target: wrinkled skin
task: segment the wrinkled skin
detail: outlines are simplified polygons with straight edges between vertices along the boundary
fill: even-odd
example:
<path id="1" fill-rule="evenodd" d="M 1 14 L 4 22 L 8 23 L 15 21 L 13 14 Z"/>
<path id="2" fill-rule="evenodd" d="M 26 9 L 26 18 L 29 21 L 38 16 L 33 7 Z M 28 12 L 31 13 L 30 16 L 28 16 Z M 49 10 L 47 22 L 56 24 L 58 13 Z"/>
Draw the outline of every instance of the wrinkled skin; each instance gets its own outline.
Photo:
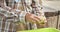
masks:
<path id="1" fill-rule="evenodd" d="M 40 22 L 38 21 L 40 20 L 39 16 L 37 16 L 33 14 L 27 13 L 26 16 L 26 20 L 32 23 Z"/>

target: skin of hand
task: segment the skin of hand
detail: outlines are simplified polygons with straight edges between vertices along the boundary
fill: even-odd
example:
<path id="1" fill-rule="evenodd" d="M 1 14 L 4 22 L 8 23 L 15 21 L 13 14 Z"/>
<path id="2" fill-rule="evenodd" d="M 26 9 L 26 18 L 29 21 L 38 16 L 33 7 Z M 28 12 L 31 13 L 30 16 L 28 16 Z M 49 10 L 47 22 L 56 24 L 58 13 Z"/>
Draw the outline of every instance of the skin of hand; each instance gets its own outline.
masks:
<path id="1" fill-rule="evenodd" d="M 27 21 L 33 24 L 36 23 L 37 24 L 39 28 L 46 26 L 47 22 L 46 18 L 41 16 L 36 16 L 33 14 L 27 13 L 26 16 L 26 21 Z M 42 25 L 41 23 L 42 20 Z M 44 23 L 43 24 L 43 22 L 44 22 Z"/>
<path id="2" fill-rule="evenodd" d="M 37 23 L 41 20 L 40 19 L 39 17 L 34 15 L 35 14 L 27 13 L 26 16 L 26 21 L 27 21 L 33 24 L 36 23 Z"/>

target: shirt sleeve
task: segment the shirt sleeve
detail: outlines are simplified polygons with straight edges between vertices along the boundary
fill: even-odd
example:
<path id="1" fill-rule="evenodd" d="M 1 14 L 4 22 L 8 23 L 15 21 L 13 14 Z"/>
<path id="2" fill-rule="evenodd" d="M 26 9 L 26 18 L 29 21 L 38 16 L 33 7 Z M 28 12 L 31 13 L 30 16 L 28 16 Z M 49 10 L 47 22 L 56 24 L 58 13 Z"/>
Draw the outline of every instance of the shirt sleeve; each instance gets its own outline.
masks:
<path id="1" fill-rule="evenodd" d="M 19 17 L 20 21 L 20 22 L 25 23 L 25 17 L 27 13 L 28 12 L 22 11 L 19 16 L 20 18 Z"/>

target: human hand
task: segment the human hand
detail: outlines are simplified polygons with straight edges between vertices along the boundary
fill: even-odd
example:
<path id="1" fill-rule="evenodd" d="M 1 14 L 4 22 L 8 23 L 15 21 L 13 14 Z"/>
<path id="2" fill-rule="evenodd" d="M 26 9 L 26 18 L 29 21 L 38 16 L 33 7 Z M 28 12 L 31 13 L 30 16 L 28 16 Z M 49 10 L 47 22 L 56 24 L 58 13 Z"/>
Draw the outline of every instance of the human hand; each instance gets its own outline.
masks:
<path id="1" fill-rule="evenodd" d="M 38 23 L 40 20 L 41 19 L 37 16 L 33 14 L 27 13 L 26 16 L 26 21 L 27 21 L 31 23 Z"/>

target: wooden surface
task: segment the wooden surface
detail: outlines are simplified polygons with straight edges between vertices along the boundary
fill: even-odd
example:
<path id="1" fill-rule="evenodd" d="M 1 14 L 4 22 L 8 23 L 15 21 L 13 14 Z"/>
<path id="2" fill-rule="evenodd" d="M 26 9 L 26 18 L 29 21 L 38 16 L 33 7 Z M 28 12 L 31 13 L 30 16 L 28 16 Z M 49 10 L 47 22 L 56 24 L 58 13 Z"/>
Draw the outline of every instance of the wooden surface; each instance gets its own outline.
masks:
<path id="1" fill-rule="evenodd" d="M 50 27 L 55 28 L 57 27 L 57 16 L 58 16 L 56 12 L 49 12 L 45 13 L 45 14 L 47 18 L 47 21 L 48 25 L 46 26 Z"/>

